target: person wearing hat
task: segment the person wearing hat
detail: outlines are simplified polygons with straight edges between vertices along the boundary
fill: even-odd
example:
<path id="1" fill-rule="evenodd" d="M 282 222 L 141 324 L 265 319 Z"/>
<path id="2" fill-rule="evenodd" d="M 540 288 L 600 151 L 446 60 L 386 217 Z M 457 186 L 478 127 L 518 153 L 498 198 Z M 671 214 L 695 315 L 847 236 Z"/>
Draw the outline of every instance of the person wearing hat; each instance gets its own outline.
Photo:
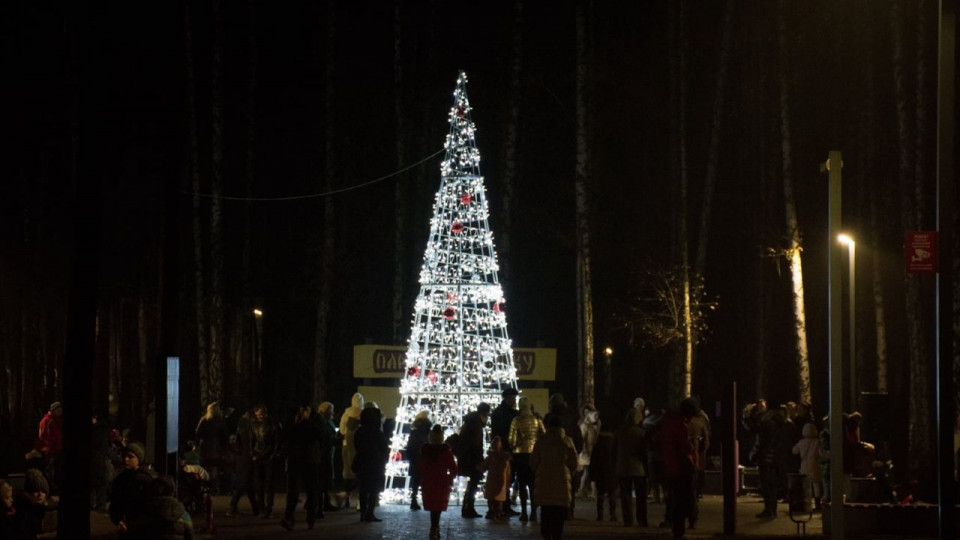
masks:
<path id="1" fill-rule="evenodd" d="M 56 401 L 51 404 L 48 411 L 42 418 L 38 427 L 38 437 L 34 448 L 42 455 L 44 463 L 44 473 L 55 488 L 59 480 L 59 473 L 62 450 L 63 423 L 62 418 L 63 409 L 60 402 Z"/>
<path id="2" fill-rule="evenodd" d="M 410 509 L 414 511 L 422 510 L 418 502 L 418 494 L 421 484 L 421 475 L 419 469 L 419 460 L 421 453 L 421 447 L 427 443 L 432 424 L 430 420 L 428 411 L 424 410 L 417 413 L 411 425 L 411 431 L 409 435 L 406 447 L 407 458 L 409 465 L 409 469 L 411 496 Z"/>
<path id="3" fill-rule="evenodd" d="M 667 516 L 672 525 L 673 536 L 678 539 L 684 537 L 687 518 L 691 519 L 691 527 L 695 519 L 695 508 L 696 502 L 695 489 L 698 455 L 698 450 L 691 440 L 689 426 L 691 419 L 699 415 L 700 408 L 696 401 L 688 397 L 683 400 L 677 409 L 668 411 L 664 416 L 661 426 L 662 431 L 661 442 L 667 480 L 669 487 L 667 491 Z"/>
<path id="4" fill-rule="evenodd" d="M 459 433 L 461 449 L 458 456 L 460 476 L 468 477 L 468 483 L 461 512 L 462 517 L 470 519 L 480 517 L 475 508 L 475 502 L 476 492 L 483 475 L 477 468 L 484 458 L 484 428 L 487 423 L 491 408 L 488 403 L 482 402 L 478 404 L 477 409 L 464 416 L 464 420 Z"/>
<path id="5" fill-rule="evenodd" d="M 511 423 L 509 438 L 509 443 L 513 450 L 512 468 L 517 469 L 518 488 L 521 507 L 520 521 L 527 522 L 528 520 L 536 521 L 536 507 L 531 505 L 531 513 L 527 514 L 528 492 L 531 502 L 533 498 L 534 475 L 529 463 L 530 456 L 540 436 L 545 433 L 545 427 L 542 421 L 533 411 L 530 399 L 526 396 L 519 399 L 519 414 Z"/>
<path id="6" fill-rule="evenodd" d="M 129 442 L 122 452 L 124 469 L 111 483 L 109 512 L 111 521 L 116 525 L 118 531 L 122 534 L 130 533 L 130 528 L 144 519 L 146 488 L 156 475 L 145 463 L 145 450 L 143 444 L 136 442 Z"/>
<path id="7" fill-rule="evenodd" d="M 324 518 L 324 511 L 338 511 L 337 507 L 330 503 L 329 491 L 333 488 L 334 478 L 334 449 L 339 442 L 337 428 L 332 419 L 335 411 L 334 405 L 330 402 L 322 402 L 317 409 L 317 422 L 321 432 L 320 447 L 319 480 L 317 487 L 318 491 L 318 505 L 317 518 Z"/>
<path id="8" fill-rule="evenodd" d="M 549 424 L 551 417 L 555 416 L 559 417 L 566 436 L 571 438 L 578 456 L 583 451 L 584 445 L 583 437 L 578 424 L 577 414 L 568 404 L 562 394 L 556 393 L 551 396 L 549 400 L 549 411 L 543 420 L 545 425 Z M 582 470 L 574 472 L 570 479 L 572 483 L 570 488 L 572 493 L 579 485 Z M 572 519 L 574 513 L 576 501 L 576 497 L 571 497 L 569 510 L 567 515 L 567 519 Z"/>
<path id="9" fill-rule="evenodd" d="M 493 411 L 491 415 L 491 437 L 500 437 L 505 452 L 512 453 L 513 449 L 509 442 L 510 427 L 512 422 L 519 414 L 517 407 L 517 397 L 519 393 L 516 388 L 508 387 L 501 392 L 502 398 L 501 402 Z M 511 507 L 516 501 L 517 494 L 513 489 L 516 478 L 516 468 L 510 467 L 510 477 L 507 482 L 508 489 L 507 504 L 504 510 L 504 515 L 508 517 L 520 515 Z"/>

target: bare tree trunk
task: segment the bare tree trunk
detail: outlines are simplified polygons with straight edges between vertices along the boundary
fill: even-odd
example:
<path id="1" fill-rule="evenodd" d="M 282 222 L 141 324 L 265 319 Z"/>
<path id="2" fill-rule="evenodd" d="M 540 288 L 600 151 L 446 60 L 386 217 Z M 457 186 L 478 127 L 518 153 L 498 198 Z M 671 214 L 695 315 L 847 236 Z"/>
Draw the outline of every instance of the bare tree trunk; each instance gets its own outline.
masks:
<path id="1" fill-rule="evenodd" d="M 726 0 L 725 4 L 720 46 L 718 53 L 718 63 L 713 110 L 712 114 L 703 195 L 703 205 L 701 210 L 696 259 L 694 268 L 697 274 L 703 276 L 705 272 L 712 209 L 713 195 L 715 188 L 717 173 L 717 164 L 719 156 L 721 127 L 723 116 L 725 92 L 725 83 L 727 72 L 730 44 L 733 32 L 732 27 L 734 4 L 733 0 Z"/>
<path id="2" fill-rule="evenodd" d="M 233 391 L 239 395 L 253 395 L 252 380 L 252 359 L 256 353 L 252 350 L 247 350 L 245 336 L 252 314 L 253 304 L 251 278 L 252 238 L 252 203 L 248 200 L 244 205 L 244 239 L 241 258 L 243 308 L 238 315 L 234 325 L 232 348 L 237 387 Z M 256 172 L 256 85 L 258 61 L 258 50 L 256 19 L 256 0 L 247 0 L 248 28 L 248 46 L 246 104 L 246 134 L 245 193 L 248 198 L 252 196 Z M 263 396 L 254 396 L 254 400 L 261 400 Z"/>
<path id="3" fill-rule="evenodd" d="M 792 282 L 792 298 L 794 310 L 794 327 L 796 338 L 795 360 L 797 364 L 798 384 L 798 400 L 812 402 L 811 381 L 806 332 L 804 293 L 801 253 L 802 249 L 796 209 L 792 170 L 792 143 L 790 127 L 789 92 L 789 72 L 787 64 L 787 51 L 786 28 L 784 13 L 784 1 L 778 3 L 779 80 L 780 90 L 780 126 L 784 196 L 788 250 Z"/>
<path id="4" fill-rule="evenodd" d="M 909 337 L 909 386 L 910 390 L 909 411 L 908 452 L 913 458 L 909 467 L 914 477 L 929 480 L 921 477 L 931 474 L 926 465 L 936 461 L 934 450 L 935 433 L 931 419 L 933 412 L 931 380 L 932 376 L 928 354 L 929 350 L 927 320 L 923 315 L 929 309 L 923 300 L 921 275 L 906 274 L 906 312 Z M 916 25 L 917 45 L 916 53 L 917 81 L 915 95 L 916 112 L 915 117 L 915 148 L 914 173 L 912 179 L 908 173 L 900 178 L 905 181 L 901 197 L 903 230 L 918 230 L 926 227 L 926 196 L 924 185 L 926 174 L 929 122 L 927 108 L 927 92 L 930 77 L 927 67 L 927 33 L 929 29 L 927 6 L 923 3 L 917 3 L 917 21 Z"/>
<path id="5" fill-rule="evenodd" d="M 680 202 L 678 220 L 678 244 L 680 252 L 680 266 L 683 284 L 683 304 L 682 308 L 683 338 L 679 370 L 679 379 L 674 402 L 678 402 L 691 394 L 693 359 L 690 283 L 689 238 L 689 174 L 687 157 L 686 126 L 686 68 L 687 60 L 686 31 L 686 0 L 679 0 L 678 5 L 679 56 L 678 87 L 678 121 L 679 179 Z"/>
<path id="6" fill-rule="evenodd" d="M 328 397 L 327 374 L 329 362 L 328 358 L 330 349 L 328 345 L 329 338 L 330 316 L 336 254 L 335 234 L 336 224 L 333 200 L 329 196 L 324 198 L 323 232 L 321 266 L 321 284 L 317 308 L 313 369 L 314 377 L 313 391 L 315 402 Z M 335 16 L 336 4 L 333 0 L 328 0 L 326 12 L 325 73 L 325 123 L 324 152 L 325 160 L 323 178 L 324 191 L 331 190 L 336 169 L 334 135 L 335 137 L 335 70 L 336 20 Z"/>
<path id="7" fill-rule="evenodd" d="M 515 184 L 519 169 L 518 157 L 519 153 L 519 127 L 522 96 L 522 87 L 521 83 L 523 63 L 523 18 L 524 4 L 523 0 L 516 0 L 513 5 L 512 37 L 510 55 L 510 74 L 507 113 L 507 121 L 504 138 L 503 192 L 500 215 L 500 233 L 499 246 L 501 271 L 503 275 L 510 276 L 512 217 L 511 211 L 515 194 Z"/>
<path id="8" fill-rule="evenodd" d="M 205 405 L 213 401 L 210 386 L 209 363 L 207 300 L 205 288 L 204 255 L 204 239 L 202 223 L 203 207 L 200 195 L 201 187 L 201 179 L 199 159 L 198 123 L 196 101 L 196 75 L 193 54 L 193 19 L 190 12 L 190 2 L 185 4 L 185 40 L 187 87 L 186 97 L 189 135 L 189 151 L 188 160 L 193 194 L 192 203 L 193 270 L 195 316 L 201 405 Z"/>
<path id="9" fill-rule="evenodd" d="M 149 407 L 149 402 L 152 396 L 152 392 L 146 391 L 145 388 L 153 388 L 149 383 L 150 377 L 150 373 L 147 368 L 148 350 L 148 342 L 149 344 L 146 314 L 146 302 L 144 296 L 146 291 L 141 288 L 141 292 L 138 296 L 137 307 L 137 353 L 137 367 L 138 379 L 141 383 L 143 391 L 137 393 L 134 405 L 134 413 L 137 418 L 145 418 Z"/>
<path id="10" fill-rule="evenodd" d="M 401 344 L 406 330 L 404 325 L 406 269 L 406 220 L 407 206 L 405 194 L 407 190 L 401 182 L 397 181 L 394 185 L 394 269 L 392 315 L 392 334 L 393 344 Z M 396 153 L 397 170 L 404 168 L 406 153 L 406 130 L 404 82 L 401 9 L 402 0 L 394 0 L 394 98 Z"/>
<path id="11" fill-rule="evenodd" d="M 592 9 L 592 2 L 577 3 L 576 16 L 576 119 L 577 124 L 576 141 L 576 171 L 575 188 L 576 200 L 577 272 L 579 355 L 581 382 L 582 386 L 579 390 L 578 404 L 594 403 L 594 342 L 592 289 L 588 192 L 589 150 L 587 138 L 587 111 L 589 99 L 585 92 L 588 79 L 586 10 Z"/>
<path id="12" fill-rule="evenodd" d="M 214 20 L 214 37 L 211 88 L 212 92 L 212 119 L 211 142 L 212 168 L 210 219 L 211 291 L 210 298 L 211 323 L 210 328 L 209 387 L 211 401 L 217 401 L 222 398 L 223 388 L 223 363 L 227 355 L 225 349 L 225 328 L 223 300 L 224 296 L 224 285 L 223 278 L 224 262 L 222 202 L 220 198 L 223 191 L 224 159 L 224 89 L 223 78 L 224 24 L 221 0 L 211 0 Z"/>

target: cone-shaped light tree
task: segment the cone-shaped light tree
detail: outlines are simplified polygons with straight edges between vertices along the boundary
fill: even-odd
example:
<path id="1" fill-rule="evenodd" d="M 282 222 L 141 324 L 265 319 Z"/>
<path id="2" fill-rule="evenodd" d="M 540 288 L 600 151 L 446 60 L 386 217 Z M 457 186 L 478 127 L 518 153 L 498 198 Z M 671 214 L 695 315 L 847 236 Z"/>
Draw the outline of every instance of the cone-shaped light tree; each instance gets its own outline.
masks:
<path id="1" fill-rule="evenodd" d="M 428 242 L 420 275 L 420 291 L 414 306 L 413 321 L 406 359 L 406 374 L 401 383 L 396 425 L 387 472 L 387 488 L 397 486 L 393 479 L 407 476 L 407 465 L 404 453 L 410 425 L 420 411 L 429 411 L 432 421 L 443 426 L 447 435 L 459 430 L 463 416 L 483 402 L 497 404 L 504 388 L 516 388 L 516 370 L 507 329 L 505 301 L 498 277 L 498 264 L 488 220 L 489 213 L 483 178 L 479 171 L 480 154 L 475 145 L 475 128 L 466 91 L 467 75 L 460 71 L 449 117 L 450 130 L 445 143 L 446 154 L 441 166 L 440 186 L 435 198 Z"/>

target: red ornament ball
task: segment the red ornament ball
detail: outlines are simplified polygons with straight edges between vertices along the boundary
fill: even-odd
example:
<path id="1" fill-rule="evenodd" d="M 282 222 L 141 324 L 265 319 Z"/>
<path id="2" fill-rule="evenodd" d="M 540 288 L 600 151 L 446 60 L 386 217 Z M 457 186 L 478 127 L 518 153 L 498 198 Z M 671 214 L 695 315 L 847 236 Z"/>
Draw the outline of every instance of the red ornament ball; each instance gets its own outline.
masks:
<path id="1" fill-rule="evenodd" d="M 464 105 L 458 105 L 457 109 L 456 110 L 456 114 L 457 118 L 465 118 L 465 114 L 466 110 Z"/>
<path id="2" fill-rule="evenodd" d="M 443 312 L 444 317 L 448 320 L 453 320 L 456 316 L 456 310 L 452 307 L 447 307 Z"/>
<path id="3" fill-rule="evenodd" d="M 451 231 L 455 234 L 460 234 L 464 232 L 465 228 L 463 224 L 459 222 L 454 222 L 451 226 Z"/>
<path id="4" fill-rule="evenodd" d="M 419 366 L 410 366 L 407 371 L 407 375 L 411 377 L 415 377 L 419 376 L 420 372 L 421 371 Z"/>
<path id="5" fill-rule="evenodd" d="M 397 451 L 393 453 L 392 458 L 393 461 L 398 461 L 402 460 L 402 456 L 400 451 Z"/>
<path id="6" fill-rule="evenodd" d="M 472 200 L 472 195 L 470 194 L 465 194 L 461 195 L 460 200 L 461 204 L 466 205 L 467 205 L 471 204 Z"/>
<path id="7" fill-rule="evenodd" d="M 499 301 L 501 302 L 496 302 L 493 307 L 494 312 L 499 313 L 504 313 L 505 311 L 505 302 Z"/>
<path id="8" fill-rule="evenodd" d="M 438 379 L 438 375 L 436 371 L 429 370 L 426 374 L 426 378 L 432 383 L 436 383 Z"/>

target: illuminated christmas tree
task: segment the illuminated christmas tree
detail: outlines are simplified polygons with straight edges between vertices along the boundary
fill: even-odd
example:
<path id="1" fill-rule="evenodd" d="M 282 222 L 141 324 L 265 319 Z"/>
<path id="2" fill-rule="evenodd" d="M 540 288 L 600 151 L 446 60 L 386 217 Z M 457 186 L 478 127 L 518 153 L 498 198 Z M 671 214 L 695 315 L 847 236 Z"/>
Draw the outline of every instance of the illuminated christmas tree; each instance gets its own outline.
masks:
<path id="1" fill-rule="evenodd" d="M 406 477 L 407 464 L 403 456 L 410 424 L 418 412 L 428 409 L 433 422 L 444 426 L 446 436 L 459 430 L 463 416 L 485 401 L 496 407 L 505 388 L 516 388 L 516 374 L 505 314 L 505 301 L 498 277 L 498 264 L 488 220 L 489 214 L 483 179 L 479 171 L 480 154 L 475 145 L 475 128 L 466 91 L 467 75 L 461 71 L 458 78 L 453 106 L 449 114 L 450 130 L 445 143 L 446 154 L 441 166 L 441 183 L 435 198 L 429 236 L 419 280 L 421 287 L 414 308 L 413 322 L 406 358 L 406 375 L 400 386 L 400 402 L 387 472 L 387 489 L 396 486 L 392 479 Z M 402 497 L 402 490 L 396 489 L 391 499 Z"/>

